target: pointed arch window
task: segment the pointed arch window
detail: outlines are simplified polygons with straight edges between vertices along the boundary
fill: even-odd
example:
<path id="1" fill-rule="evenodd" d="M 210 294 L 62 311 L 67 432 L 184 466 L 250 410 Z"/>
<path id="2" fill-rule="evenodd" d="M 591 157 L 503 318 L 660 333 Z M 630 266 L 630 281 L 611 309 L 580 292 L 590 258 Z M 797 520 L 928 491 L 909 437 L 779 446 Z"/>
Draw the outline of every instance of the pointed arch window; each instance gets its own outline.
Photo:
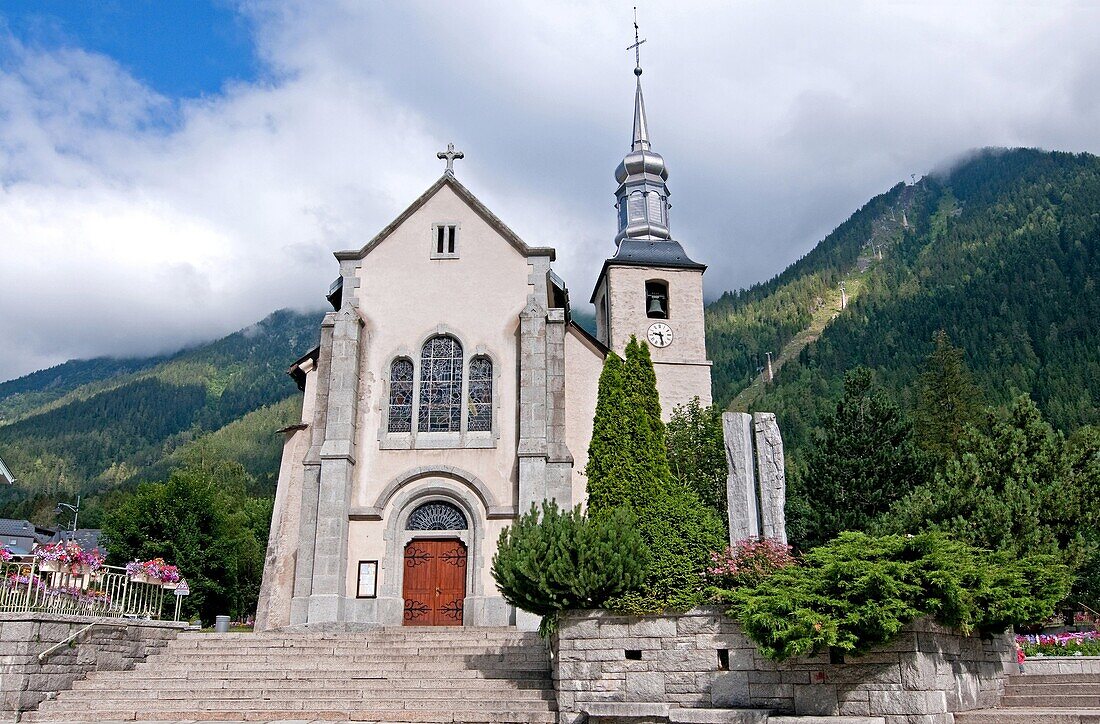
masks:
<path id="1" fill-rule="evenodd" d="M 471 359 L 468 386 L 468 396 L 467 429 L 471 432 L 491 432 L 492 422 L 493 376 L 493 363 L 487 356 L 478 356 Z"/>
<path id="2" fill-rule="evenodd" d="M 387 428 L 388 432 L 411 432 L 412 426 L 414 383 L 414 370 L 412 361 L 407 359 L 397 359 L 391 364 L 388 421 Z"/>
<path id="3" fill-rule="evenodd" d="M 424 345 L 421 352 L 420 395 L 418 417 L 418 431 L 423 432 L 459 432 L 461 425 L 463 358 L 462 346 L 455 338 L 445 335 L 430 338 Z"/>

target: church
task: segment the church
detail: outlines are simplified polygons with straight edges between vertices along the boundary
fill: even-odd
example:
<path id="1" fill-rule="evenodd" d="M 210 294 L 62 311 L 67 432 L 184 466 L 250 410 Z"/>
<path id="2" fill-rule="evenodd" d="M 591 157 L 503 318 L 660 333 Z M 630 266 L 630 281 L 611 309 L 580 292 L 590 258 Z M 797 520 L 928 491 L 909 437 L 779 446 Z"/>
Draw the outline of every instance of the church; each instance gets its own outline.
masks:
<path id="1" fill-rule="evenodd" d="M 650 343 L 664 415 L 695 397 L 711 404 L 710 366 L 704 345 L 703 264 L 693 261 L 670 233 L 666 161 L 651 149 L 641 85 L 641 67 L 637 67 L 632 148 L 615 170 L 618 231 L 590 299 L 596 310 L 595 337 L 572 320 L 569 291 L 553 269 L 555 249 L 526 243 L 459 181 L 452 164 L 463 156 L 449 145 L 444 174 L 362 248 L 336 252 L 340 275 L 327 294 L 333 310 L 322 319 L 319 344 L 289 370 L 303 394 L 301 423 L 287 428 L 257 618 L 257 630 L 324 624 L 509 626 L 531 624 L 499 596 L 489 570 L 499 534 L 519 515 L 548 498 L 567 508 L 586 502 L 585 466 L 602 364 L 610 349 L 621 354 L 632 335 Z"/>

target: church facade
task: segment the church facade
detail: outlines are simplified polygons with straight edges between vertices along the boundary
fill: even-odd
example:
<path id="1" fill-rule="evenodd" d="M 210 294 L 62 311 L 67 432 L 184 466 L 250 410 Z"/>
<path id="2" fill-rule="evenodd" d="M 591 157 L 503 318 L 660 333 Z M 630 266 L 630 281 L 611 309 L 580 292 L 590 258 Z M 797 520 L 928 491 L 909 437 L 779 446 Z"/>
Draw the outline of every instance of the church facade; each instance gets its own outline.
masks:
<path id="1" fill-rule="evenodd" d="M 303 625 L 342 624 L 503 626 L 526 622 L 498 594 L 489 570 L 499 533 L 519 515 L 548 498 L 567 508 L 586 501 L 585 465 L 602 363 L 609 349 L 621 354 L 632 334 L 650 343 L 664 414 L 697 396 L 710 403 L 710 366 L 704 347 L 702 277 L 705 267 L 691 260 L 669 232 L 667 174 L 663 158 L 651 150 L 638 69 L 632 149 L 616 170 L 618 223 L 615 254 L 605 261 L 591 299 L 598 313 L 594 337 L 572 320 L 567 288 L 553 271 L 554 249 L 526 244 L 455 178 L 451 148 L 445 174 L 361 249 L 339 252 L 340 276 L 328 293 L 333 310 L 323 317 L 319 344 L 289 371 L 304 392 L 301 422 L 287 430 L 257 617 L 257 630 Z"/>

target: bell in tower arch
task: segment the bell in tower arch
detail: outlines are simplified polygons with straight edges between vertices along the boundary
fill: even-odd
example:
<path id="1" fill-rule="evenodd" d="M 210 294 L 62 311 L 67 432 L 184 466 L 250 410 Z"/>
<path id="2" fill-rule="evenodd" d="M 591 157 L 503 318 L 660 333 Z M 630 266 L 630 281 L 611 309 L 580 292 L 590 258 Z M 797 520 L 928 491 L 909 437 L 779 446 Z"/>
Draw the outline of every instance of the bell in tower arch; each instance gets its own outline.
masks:
<path id="1" fill-rule="evenodd" d="M 646 291 L 647 305 L 646 314 L 648 318 L 664 319 L 668 319 L 668 289 L 666 284 L 656 280 L 646 281 Z"/>

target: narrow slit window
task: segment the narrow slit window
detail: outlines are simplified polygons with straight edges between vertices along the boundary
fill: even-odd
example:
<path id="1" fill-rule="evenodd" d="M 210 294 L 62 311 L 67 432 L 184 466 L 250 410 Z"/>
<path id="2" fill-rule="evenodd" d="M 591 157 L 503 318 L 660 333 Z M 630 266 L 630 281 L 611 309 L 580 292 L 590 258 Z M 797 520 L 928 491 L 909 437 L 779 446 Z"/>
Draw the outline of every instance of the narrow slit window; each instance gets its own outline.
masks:
<path id="1" fill-rule="evenodd" d="M 458 258 L 458 224 L 437 223 L 433 225 L 433 232 L 431 248 L 431 258 L 436 259 Z"/>
<path id="2" fill-rule="evenodd" d="M 411 432 L 412 426 L 414 370 L 412 361 L 405 359 L 399 359 L 392 362 L 390 377 L 390 392 L 388 422 L 387 427 L 387 432 Z"/>
<path id="3" fill-rule="evenodd" d="M 492 400 L 493 370 L 492 361 L 487 357 L 479 356 L 473 358 L 470 363 L 467 422 L 467 429 L 471 432 L 486 432 L 491 431 L 492 417 Z"/>

